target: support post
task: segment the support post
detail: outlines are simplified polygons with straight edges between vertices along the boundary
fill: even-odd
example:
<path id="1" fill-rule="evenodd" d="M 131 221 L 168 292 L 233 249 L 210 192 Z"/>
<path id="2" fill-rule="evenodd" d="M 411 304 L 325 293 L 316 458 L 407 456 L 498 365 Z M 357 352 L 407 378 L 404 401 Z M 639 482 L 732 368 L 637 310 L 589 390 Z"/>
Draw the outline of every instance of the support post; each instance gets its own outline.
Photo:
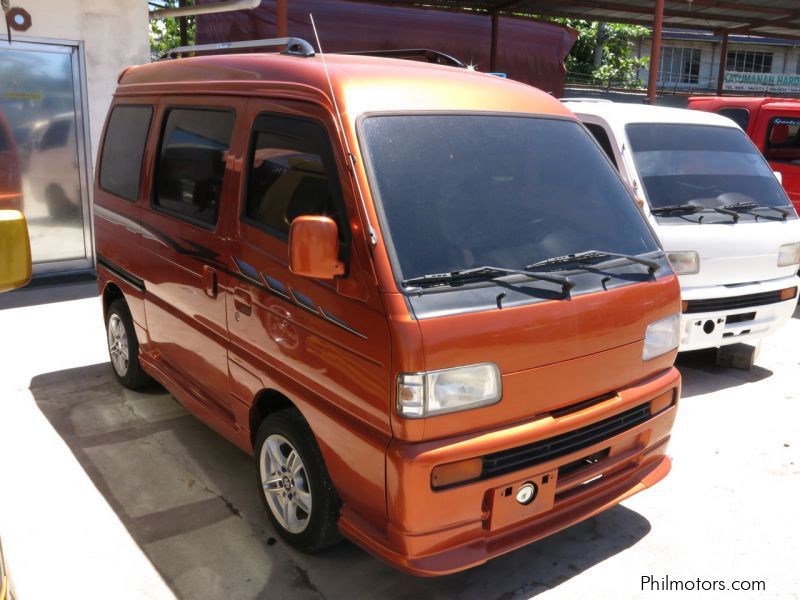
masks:
<path id="1" fill-rule="evenodd" d="M 491 38 L 490 61 L 490 71 L 497 71 L 497 53 L 498 39 L 499 15 L 497 11 L 493 11 L 491 14 Z"/>
<path id="2" fill-rule="evenodd" d="M 653 30 L 649 70 L 647 94 L 647 102 L 650 104 L 655 104 L 656 98 L 657 82 L 662 34 L 664 8 L 665 0 L 656 0 L 653 25 Z"/>
<path id="3" fill-rule="evenodd" d="M 179 19 L 179 30 L 180 46 L 186 46 L 189 44 L 188 39 L 188 30 L 187 17 L 182 15 Z M 182 8 L 186 6 L 186 0 L 179 0 L 178 6 Z"/>
<path id="4" fill-rule="evenodd" d="M 728 35 L 729 35 L 727 30 L 722 32 L 721 46 L 721 50 L 719 62 L 719 68 L 716 93 L 719 97 L 723 94 L 724 78 L 727 61 Z"/>
<path id="5" fill-rule="evenodd" d="M 288 0 L 277 0 L 277 37 L 288 37 L 288 9 L 287 4 Z"/>

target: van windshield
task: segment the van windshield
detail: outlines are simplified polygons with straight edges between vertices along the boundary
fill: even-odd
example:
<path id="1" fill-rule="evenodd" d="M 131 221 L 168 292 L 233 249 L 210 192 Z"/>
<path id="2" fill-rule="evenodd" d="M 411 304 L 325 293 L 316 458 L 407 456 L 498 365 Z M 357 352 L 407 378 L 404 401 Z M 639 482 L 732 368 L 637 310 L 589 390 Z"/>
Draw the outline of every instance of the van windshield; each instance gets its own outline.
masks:
<path id="1" fill-rule="evenodd" d="M 488 265 L 515 270 L 549 258 L 591 250 L 598 250 L 636 255 L 660 249 L 630 195 L 597 144 L 580 125 L 572 120 L 521 116 L 461 114 L 457 115 L 401 115 L 371 116 L 364 119 L 361 130 L 371 185 L 399 281 Z"/>
<path id="2" fill-rule="evenodd" d="M 778 207 L 789 206 L 789 200 L 767 163 L 746 135 L 739 128 L 683 124 L 636 123 L 625 126 L 635 162 L 650 208 L 694 204 L 709 208 L 750 204 Z"/>

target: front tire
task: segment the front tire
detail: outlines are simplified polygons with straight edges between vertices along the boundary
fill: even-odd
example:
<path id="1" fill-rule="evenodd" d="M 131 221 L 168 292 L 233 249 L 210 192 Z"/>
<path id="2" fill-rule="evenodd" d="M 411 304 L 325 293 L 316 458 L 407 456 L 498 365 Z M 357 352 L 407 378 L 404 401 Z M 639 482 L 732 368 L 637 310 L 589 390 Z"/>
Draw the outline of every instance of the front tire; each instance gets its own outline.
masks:
<path id="1" fill-rule="evenodd" d="M 310 553 L 323 549 L 341 540 L 337 525 L 341 502 L 330 480 L 321 453 L 311 430 L 299 411 L 293 408 L 281 410 L 268 416 L 260 426 L 256 437 L 255 452 L 257 479 L 265 509 L 278 535 L 295 548 Z"/>
<path id="2" fill-rule="evenodd" d="M 139 346 L 130 312 L 124 300 L 118 299 L 111 303 L 106 315 L 106 321 L 107 339 L 112 368 L 117 379 L 123 387 L 133 390 L 139 389 L 151 383 L 152 379 L 143 370 L 139 361 Z"/>

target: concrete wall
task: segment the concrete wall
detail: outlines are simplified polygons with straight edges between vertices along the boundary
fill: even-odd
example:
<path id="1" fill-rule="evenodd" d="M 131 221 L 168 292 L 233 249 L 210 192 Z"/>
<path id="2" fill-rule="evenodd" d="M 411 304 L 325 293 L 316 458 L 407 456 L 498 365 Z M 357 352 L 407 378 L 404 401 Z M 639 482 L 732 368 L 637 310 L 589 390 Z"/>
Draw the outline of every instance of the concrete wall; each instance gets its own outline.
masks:
<path id="1" fill-rule="evenodd" d="M 19 34 L 28 38 L 46 38 L 84 42 L 85 51 L 85 73 L 88 89 L 84 90 L 88 104 L 91 139 L 91 152 L 94 163 L 100 135 L 119 72 L 128 65 L 149 62 L 149 29 L 148 8 L 146 0 L 12 0 L 12 5 L 22 7 L 31 14 L 33 24 L 29 31 Z"/>

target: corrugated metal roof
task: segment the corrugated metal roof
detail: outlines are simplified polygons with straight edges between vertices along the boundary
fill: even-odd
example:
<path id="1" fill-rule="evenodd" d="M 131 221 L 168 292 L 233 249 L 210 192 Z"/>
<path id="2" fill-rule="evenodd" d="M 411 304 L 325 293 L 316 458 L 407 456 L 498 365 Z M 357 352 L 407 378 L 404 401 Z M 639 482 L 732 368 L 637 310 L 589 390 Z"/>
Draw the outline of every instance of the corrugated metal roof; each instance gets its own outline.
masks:
<path id="1" fill-rule="evenodd" d="M 796 0 L 665 0 L 664 27 L 713 31 L 726 30 L 733 33 L 796 39 L 800 39 L 800 3 Z M 652 24 L 656 0 L 417 0 L 381 0 L 381 4 L 481 11 L 489 13 L 497 11 L 506 14 L 531 15 L 576 18 L 599 21 L 648 25 Z"/>

